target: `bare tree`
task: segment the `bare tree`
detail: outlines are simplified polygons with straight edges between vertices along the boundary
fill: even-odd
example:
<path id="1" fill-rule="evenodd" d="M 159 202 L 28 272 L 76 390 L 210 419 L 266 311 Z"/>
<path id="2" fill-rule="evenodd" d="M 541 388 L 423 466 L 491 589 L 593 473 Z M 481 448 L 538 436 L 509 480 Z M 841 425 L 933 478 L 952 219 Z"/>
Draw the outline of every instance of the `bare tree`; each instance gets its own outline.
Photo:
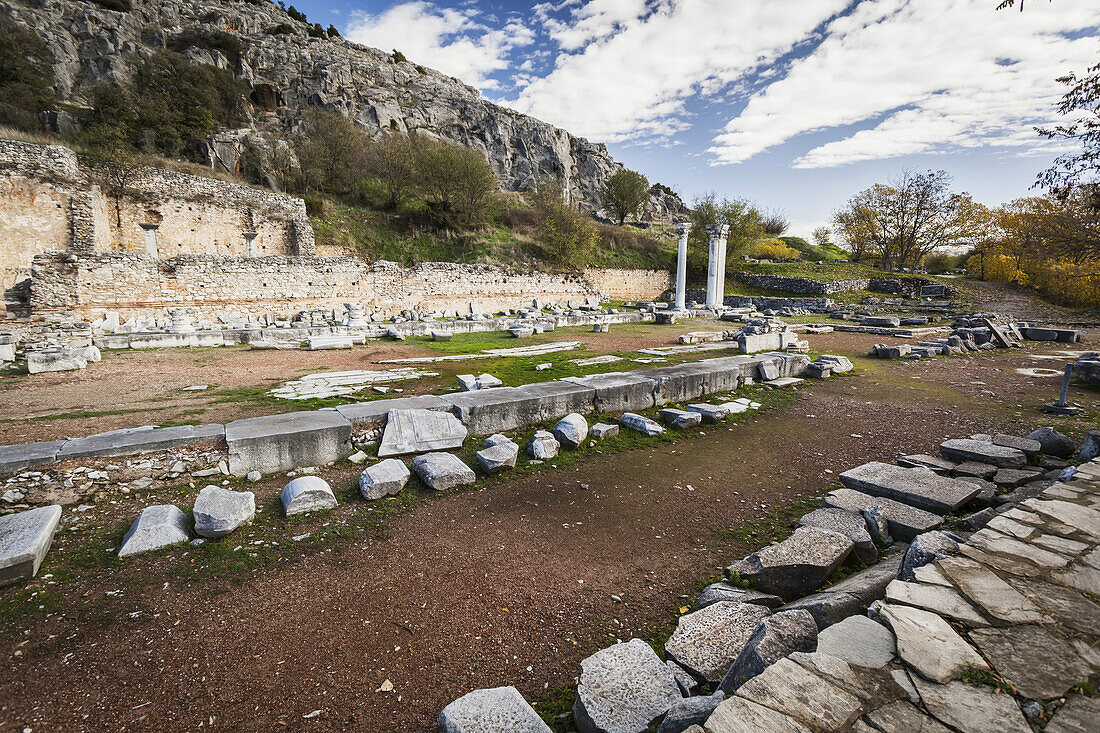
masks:
<path id="1" fill-rule="evenodd" d="M 397 133 L 388 136 L 370 146 L 366 156 L 366 172 L 378 180 L 385 194 L 385 206 L 390 210 L 396 210 L 415 190 L 418 175 L 416 141 L 413 137 Z"/>
<path id="2" fill-rule="evenodd" d="M 831 241 L 832 232 L 829 226 L 819 226 L 814 229 L 811 235 L 811 238 L 815 245 L 822 247 L 829 245 Z"/>
<path id="3" fill-rule="evenodd" d="M 778 209 L 768 209 L 762 216 L 762 228 L 764 233 L 774 237 L 778 237 L 782 235 L 788 230 L 790 223 L 785 211 Z"/>
<path id="4" fill-rule="evenodd" d="M 96 159 L 96 176 L 113 199 L 116 218 L 116 227 L 121 228 L 121 198 L 132 194 L 134 186 L 145 178 L 146 168 L 134 152 L 117 139 L 102 140 L 92 148 Z"/>

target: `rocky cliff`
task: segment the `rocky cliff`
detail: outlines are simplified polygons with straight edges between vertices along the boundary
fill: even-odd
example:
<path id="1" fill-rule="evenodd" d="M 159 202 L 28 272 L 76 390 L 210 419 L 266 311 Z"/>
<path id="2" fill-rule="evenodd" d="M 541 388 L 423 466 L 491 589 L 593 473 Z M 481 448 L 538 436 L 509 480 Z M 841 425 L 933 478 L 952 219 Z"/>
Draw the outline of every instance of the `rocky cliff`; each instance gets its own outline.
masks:
<path id="1" fill-rule="evenodd" d="M 267 0 L 98 0 L 25 0 L 17 2 L 0 1 L 0 11 L 42 36 L 54 57 L 53 82 L 62 104 L 85 106 L 92 87 L 101 82 L 119 83 L 128 80 L 136 61 L 160 49 L 174 50 L 193 63 L 206 63 L 230 70 L 250 87 L 250 128 L 255 131 L 295 126 L 305 109 L 313 104 L 344 113 L 374 135 L 411 130 L 425 131 L 483 152 L 507 190 L 522 190 L 539 177 L 555 176 L 569 181 L 575 199 L 594 203 L 598 185 L 619 167 L 603 146 L 572 135 L 566 131 L 483 99 L 477 90 L 452 77 L 407 61 L 395 62 L 391 54 L 318 32 Z M 247 131 L 228 131 L 211 141 L 211 163 L 234 166 Z M 225 32 L 240 40 L 240 51 L 231 59 L 220 50 L 203 47 L 202 37 Z M 67 118 L 63 113 L 54 123 L 64 127 Z M 130 8 L 113 11 L 104 6 Z"/>

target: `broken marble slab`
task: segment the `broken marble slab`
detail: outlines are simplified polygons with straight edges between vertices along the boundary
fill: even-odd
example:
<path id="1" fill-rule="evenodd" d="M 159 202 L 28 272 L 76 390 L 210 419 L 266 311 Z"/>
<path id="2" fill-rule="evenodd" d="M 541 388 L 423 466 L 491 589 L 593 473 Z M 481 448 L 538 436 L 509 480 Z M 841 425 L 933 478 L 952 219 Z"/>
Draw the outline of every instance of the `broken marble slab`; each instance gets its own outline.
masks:
<path id="1" fill-rule="evenodd" d="M 988 664 L 940 615 L 914 607 L 886 603 L 881 606 L 880 614 L 890 625 L 896 637 L 899 654 L 904 661 L 926 678 L 944 684 L 960 677 L 971 668 L 989 670 Z"/>
<path id="2" fill-rule="evenodd" d="M 193 508 L 193 512 L 196 534 L 208 538 L 224 537 L 240 527 L 251 522 L 255 515 L 255 495 L 249 491 L 235 491 L 216 486 L 207 486 L 199 492 Z"/>
<path id="3" fill-rule="evenodd" d="M 659 418 L 666 424 L 674 429 L 686 429 L 699 426 L 702 421 L 702 415 L 697 412 L 688 411 L 672 408 L 663 408 L 658 411 Z"/>
<path id="4" fill-rule="evenodd" d="M 897 654 L 896 640 L 892 631 L 885 626 L 862 615 L 853 615 L 820 631 L 817 640 L 817 651 L 824 653 L 861 667 L 882 668 L 894 660 Z"/>
<path id="5" fill-rule="evenodd" d="M 473 484 L 476 480 L 476 475 L 473 470 L 454 455 L 449 453 L 435 452 L 420 455 L 413 459 L 412 470 L 416 473 L 423 483 L 433 490 L 442 491 L 451 489 L 461 485 Z"/>
<path id="6" fill-rule="evenodd" d="M 960 463 L 967 461 L 983 462 L 1003 468 L 1021 468 L 1027 465 L 1027 456 L 1018 449 L 997 445 L 993 443 L 969 439 L 949 439 L 940 444 L 941 455 L 945 458 Z"/>
<path id="7" fill-rule="evenodd" d="M 879 507 L 888 524 L 890 533 L 896 540 L 910 541 L 920 534 L 934 529 L 943 523 L 943 517 L 933 513 L 884 497 L 876 497 L 853 489 L 844 488 L 831 491 L 822 501 L 825 506 L 861 512 L 870 507 Z"/>
<path id="8" fill-rule="evenodd" d="M 578 730 L 591 733 L 638 733 L 646 730 L 676 703 L 683 699 L 673 674 L 646 642 L 640 639 L 632 639 L 601 650 L 583 660 L 573 710 L 573 716 Z"/>
<path id="9" fill-rule="evenodd" d="M 1093 670 L 1068 646 L 1039 625 L 1026 624 L 1003 628 L 986 628 L 971 632 L 970 637 L 972 641 L 1005 681 L 1014 686 L 1020 695 L 1033 699 L 1048 700 L 1062 696 L 1080 680 L 1088 679 Z"/>
<path id="10" fill-rule="evenodd" d="M 749 680 L 758 675 L 771 665 L 794 652 L 810 652 L 816 650 L 818 629 L 812 615 L 806 610 L 779 611 L 761 620 L 719 686 L 723 691 L 732 692 Z"/>
<path id="11" fill-rule="evenodd" d="M 969 558 L 963 557 L 952 557 L 937 561 L 937 567 L 966 597 L 970 602 L 987 614 L 1000 621 L 1014 624 L 1027 623 L 1045 623 L 1051 621 L 1037 606 L 989 569 Z"/>
<path id="12" fill-rule="evenodd" d="M 730 415 L 731 411 L 727 408 L 723 406 L 701 403 L 689 404 L 686 409 L 691 412 L 699 413 L 702 417 L 703 422 L 708 423 L 713 423 L 721 421 Z"/>
<path id="13" fill-rule="evenodd" d="M 364 499 L 375 500 L 398 494 L 403 489 L 411 475 L 410 471 L 403 462 L 395 458 L 388 458 L 367 468 L 361 473 L 359 483 L 360 492 Z"/>
<path id="14" fill-rule="evenodd" d="M 913 681 L 927 710 L 939 720 L 963 733 L 1028 733 L 1032 731 L 1013 696 L 999 693 L 994 688 L 957 681 L 944 685 L 934 684 L 914 675 Z"/>
<path id="15" fill-rule="evenodd" d="M 980 487 L 968 482 L 944 477 L 922 468 L 906 468 L 879 462 L 870 462 L 839 474 L 840 481 L 845 487 L 868 494 L 896 500 L 924 510 L 941 514 L 951 513 L 967 503 L 981 491 Z"/>
<path id="16" fill-rule="evenodd" d="M 476 453 L 476 459 L 481 470 L 485 473 L 494 473 L 515 467 L 519 452 L 519 445 L 504 436 L 492 436 L 485 441 L 485 447 Z"/>
<path id="17" fill-rule="evenodd" d="M 965 624 L 972 629 L 988 627 L 990 622 L 954 588 L 931 584 L 906 582 L 901 580 L 894 580 L 887 587 L 885 600 L 897 604 L 918 607 Z"/>
<path id="18" fill-rule="evenodd" d="M 666 655 L 699 679 L 715 683 L 720 682 L 751 637 L 759 622 L 771 614 L 769 609 L 760 605 L 727 601 L 719 601 L 700 610 L 680 616 L 677 623 L 677 628 L 665 644 Z"/>
<path id="19" fill-rule="evenodd" d="M 489 733 L 493 731 L 507 731 L 517 733 L 552 733 L 550 729 L 537 713 L 524 699 L 515 687 L 507 686 L 476 690 L 459 698 L 445 707 L 441 713 L 437 722 L 439 733 Z"/>
<path id="20" fill-rule="evenodd" d="M 848 730 L 862 713 L 862 706 L 858 698 L 808 670 L 790 659 L 781 659 L 738 689 L 737 696 L 779 712 L 796 720 L 816 733 L 830 733 Z"/>
<path id="21" fill-rule="evenodd" d="M 649 437 L 655 437 L 665 432 L 665 428 L 654 421 L 641 415 L 627 412 L 622 415 L 620 419 L 621 425 L 641 433 Z"/>
<path id="22" fill-rule="evenodd" d="M 32 578 L 36 575 L 50 548 L 62 513 L 61 505 L 52 505 L 32 509 L 0 517 L 0 587 Z"/>
<path id="23" fill-rule="evenodd" d="M 778 596 L 761 592 L 754 589 L 749 589 L 733 586 L 725 582 L 717 582 L 706 586 L 701 593 L 696 604 L 696 611 L 720 601 L 730 601 L 742 603 L 751 603 L 764 606 L 774 610 L 783 604 L 783 600 Z"/>
<path id="24" fill-rule="evenodd" d="M 704 729 L 706 733 L 811 733 L 809 729 L 791 717 L 749 700 L 734 696 L 728 698 L 718 706 L 707 721 Z"/>
<path id="25" fill-rule="evenodd" d="M 117 556 L 122 558 L 158 549 L 174 544 L 190 541 L 190 521 L 184 513 L 173 505 L 154 505 L 145 508 L 124 536 Z"/>
<path id="26" fill-rule="evenodd" d="M 469 430 L 454 415 L 448 412 L 415 408 L 413 409 L 393 409 L 389 411 L 386 424 L 378 451 L 378 456 L 382 458 L 403 455 L 461 448 Z"/>

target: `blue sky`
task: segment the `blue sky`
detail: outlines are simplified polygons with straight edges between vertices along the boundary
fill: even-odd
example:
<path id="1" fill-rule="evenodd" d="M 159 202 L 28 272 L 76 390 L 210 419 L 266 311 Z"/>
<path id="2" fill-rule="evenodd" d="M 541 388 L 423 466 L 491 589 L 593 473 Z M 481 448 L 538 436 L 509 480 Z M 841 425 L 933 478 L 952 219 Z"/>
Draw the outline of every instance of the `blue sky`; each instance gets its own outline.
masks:
<path id="1" fill-rule="evenodd" d="M 1055 78 L 1100 62 L 1100 0 L 1030 0 L 1024 12 L 994 12 L 995 0 L 548 0 L 524 3 L 499 0 L 307 0 L 295 3 L 312 21 L 336 25 L 346 37 L 371 46 L 401 50 L 409 59 L 465 80 L 493 100 L 606 144 L 616 159 L 691 198 L 706 191 L 750 199 L 763 207 L 784 209 L 793 223 L 793 233 L 807 235 L 851 195 L 904 169 L 946 168 L 955 178 L 955 186 L 992 205 L 1028 194 L 1035 177 L 1063 148 L 1039 138 L 1032 128 L 1057 120 L 1054 107 L 1063 90 Z"/>

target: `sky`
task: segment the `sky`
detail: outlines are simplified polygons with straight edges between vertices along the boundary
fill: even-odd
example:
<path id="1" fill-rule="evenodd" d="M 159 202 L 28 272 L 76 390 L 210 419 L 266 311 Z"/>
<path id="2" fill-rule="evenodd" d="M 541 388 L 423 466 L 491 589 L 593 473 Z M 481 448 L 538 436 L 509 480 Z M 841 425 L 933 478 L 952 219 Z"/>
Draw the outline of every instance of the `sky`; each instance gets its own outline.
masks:
<path id="1" fill-rule="evenodd" d="M 1065 143 L 1043 140 L 1033 128 L 1059 122 L 1056 106 L 1065 89 L 1056 79 L 1100 62 L 1100 0 L 1028 0 L 1024 12 L 994 10 L 997 0 L 543 0 L 303 0 L 295 4 L 314 22 L 335 25 L 346 38 L 385 50 L 398 49 L 411 61 L 450 74 L 481 90 L 483 97 L 562 127 L 576 135 L 606 144 L 616 160 L 677 191 L 688 202 L 706 192 L 754 201 L 759 207 L 784 210 L 792 223 L 791 233 L 807 237 L 854 193 L 906 170 L 947 169 L 956 187 L 991 205 L 1032 194 L 1035 175 L 1066 149 Z"/>

